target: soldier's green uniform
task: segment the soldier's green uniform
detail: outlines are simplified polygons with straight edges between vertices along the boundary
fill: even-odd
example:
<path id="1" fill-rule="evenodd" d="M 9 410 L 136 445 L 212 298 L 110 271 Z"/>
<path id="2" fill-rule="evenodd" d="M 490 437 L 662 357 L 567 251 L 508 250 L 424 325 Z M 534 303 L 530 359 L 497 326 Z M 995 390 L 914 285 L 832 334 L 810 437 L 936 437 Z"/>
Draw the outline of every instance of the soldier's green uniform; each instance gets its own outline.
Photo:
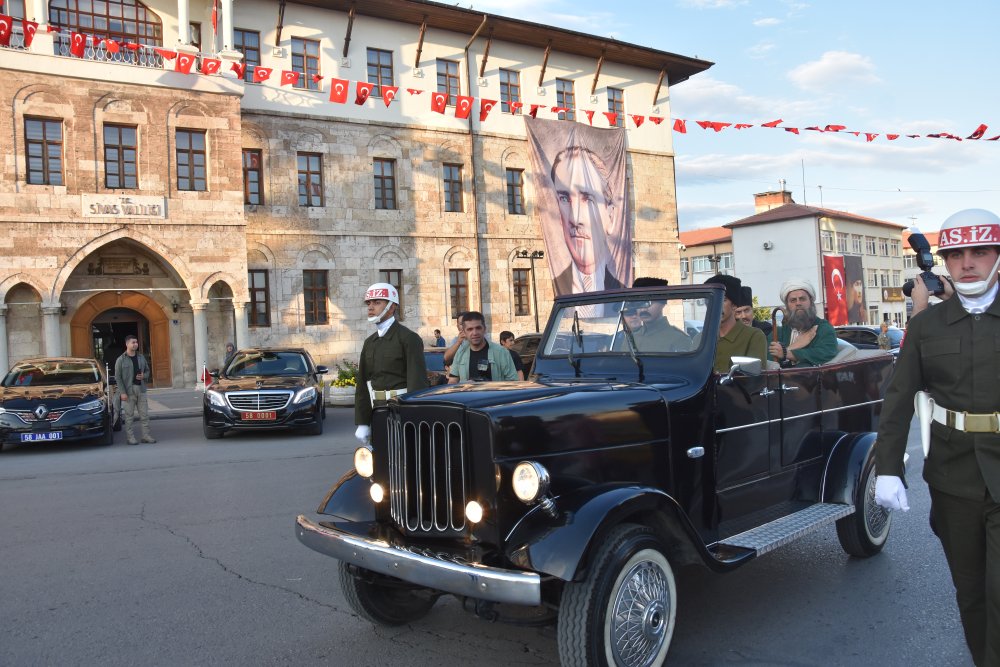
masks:
<path id="1" fill-rule="evenodd" d="M 792 351 L 797 360 L 795 366 L 818 366 L 831 360 L 837 354 L 838 346 L 836 333 L 832 326 L 824 318 L 816 318 L 817 331 L 813 340 L 808 346 Z M 784 345 L 789 345 L 792 329 L 788 326 L 782 326 L 777 329 L 777 340 Z"/>
<path id="2" fill-rule="evenodd" d="M 960 431 L 935 421 L 931 423 L 931 443 L 922 473 L 932 492 L 931 522 L 946 552 L 967 641 L 977 665 L 1000 667 L 1000 502 L 1000 434 Z M 928 391 L 939 407 L 976 414 L 1000 412 L 1000 299 L 995 299 L 985 312 L 973 315 L 966 311 L 957 295 L 916 315 L 910 320 L 890 386 L 885 397 L 875 452 L 878 475 L 904 476 L 903 457 L 914 408 L 914 394 L 920 390 Z"/>
<path id="3" fill-rule="evenodd" d="M 683 352 L 692 349 L 692 340 L 684 332 L 669 324 L 666 318 L 661 316 L 644 325 L 633 332 L 637 351 L 642 352 Z"/>
<path id="4" fill-rule="evenodd" d="M 355 423 L 359 425 L 370 425 L 373 407 L 367 384 L 370 380 L 373 390 L 380 391 L 402 389 L 411 392 L 428 387 L 423 342 L 419 336 L 396 320 L 381 338 L 377 331 L 365 340 L 361 354 L 356 379 L 355 404 Z"/>
<path id="5" fill-rule="evenodd" d="M 737 320 L 734 325 L 726 335 L 720 337 L 717 344 L 714 367 L 719 373 L 727 373 L 732 366 L 731 357 L 736 356 L 745 356 L 759 358 L 764 365 L 767 359 L 767 341 L 765 335 L 758 329 L 747 326 Z"/>

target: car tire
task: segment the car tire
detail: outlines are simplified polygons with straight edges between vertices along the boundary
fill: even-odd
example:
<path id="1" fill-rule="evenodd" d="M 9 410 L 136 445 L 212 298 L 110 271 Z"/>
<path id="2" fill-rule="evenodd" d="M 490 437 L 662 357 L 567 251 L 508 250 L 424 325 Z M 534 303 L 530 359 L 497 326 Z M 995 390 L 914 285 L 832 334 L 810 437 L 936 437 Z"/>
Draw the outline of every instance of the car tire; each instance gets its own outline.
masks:
<path id="1" fill-rule="evenodd" d="M 208 439 L 220 439 L 224 436 L 224 431 L 220 429 L 213 428 L 209 426 L 203 422 L 203 428 L 204 436 Z"/>
<path id="2" fill-rule="evenodd" d="M 677 595 L 673 571 L 662 545 L 650 528 L 634 524 L 623 524 L 610 531 L 590 562 L 585 581 L 566 583 L 561 600 L 556 630 L 561 664 L 590 666 L 609 665 L 632 667 L 639 665 L 659 665 L 665 662 L 675 628 Z"/>
<path id="3" fill-rule="evenodd" d="M 325 414 L 321 412 L 313 425 L 307 427 L 306 432 L 309 435 L 313 436 L 317 436 L 322 434 L 324 429 L 324 424 Z"/>
<path id="4" fill-rule="evenodd" d="M 875 495 L 876 472 L 873 457 L 863 469 L 863 483 L 859 485 L 855 492 L 855 513 L 836 521 L 838 539 L 844 551 L 853 557 L 864 558 L 871 557 L 881 552 L 888 538 L 892 520 L 892 515 L 890 511 L 876 504 Z"/>
<path id="5" fill-rule="evenodd" d="M 339 577 L 343 593 L 352 611 L 372 624 L 384 626 L 397 626 L 414 622 L 425 616 L 435 604 L 438 595 L 427 589 L 416 589 L 396 579 L 377 574 L 339 561 Z"/>
<path id="6" fill-rule="evenodd" d="M 105 446 L 109 446 L 113 444 L 114 434 L 114 430 L 111 418 L 109 419 L 105 428 L 105 432 L 102 436 L 100 444 Z"/>

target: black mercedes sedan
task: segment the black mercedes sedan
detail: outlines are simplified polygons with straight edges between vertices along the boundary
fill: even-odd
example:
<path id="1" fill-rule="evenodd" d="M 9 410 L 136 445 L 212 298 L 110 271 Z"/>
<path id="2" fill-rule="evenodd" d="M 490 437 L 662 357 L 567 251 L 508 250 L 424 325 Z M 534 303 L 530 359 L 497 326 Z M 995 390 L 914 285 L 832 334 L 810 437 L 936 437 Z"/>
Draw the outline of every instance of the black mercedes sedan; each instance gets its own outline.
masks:
<path id="1" fill-rule="evenodd" d="M 7 444 L 92 440 L 105 445 L 112 445 L 113 435 L 107 378 L 101 365 L 93 359 L 64 357 L 24 359 L 16 364 L 7 372 L 0 385 L 0 448 Z"/>
<path id="2" fill-rule="evenodd" d="M 316 365 L 308 352 L 301 348 L 256 348 L 237 351 L 224 368 L 210 371 L 212 382 L 206 390 L 203 403 L 203 427 L 205 436 L 210 439 L 221 438 L 225 432 L 233 430 L 302 429 L 312 435 L 322 434 L 325 415 L 324 393 L 321 376 L 327 373 L 327 367 Z"/>

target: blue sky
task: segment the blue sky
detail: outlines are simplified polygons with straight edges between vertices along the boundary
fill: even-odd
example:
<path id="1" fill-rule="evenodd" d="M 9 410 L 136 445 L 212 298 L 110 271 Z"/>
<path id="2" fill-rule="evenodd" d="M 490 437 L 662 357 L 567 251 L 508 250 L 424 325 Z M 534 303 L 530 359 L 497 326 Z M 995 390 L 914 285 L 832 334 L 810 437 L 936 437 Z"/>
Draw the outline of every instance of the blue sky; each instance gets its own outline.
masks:
<path id="1" fill-rule="evenodd" d="M 945 217 L 962 208 L 978 207 L 1000 212 L 1000 142 L 900 138 L 887 143 L 884 133 L 921 134 L 948 132 L 966 138 L 982 122 L 989 126 L 984 138 L 1000 135 L 1000 39 L 996 39 L 1000 2 L 960 0 L 942 3 L 842 0 L 825 2 L 710 0 L 668 0 L 658 3 L 633 0 L 479 0 L 473 8 L 600 35 L 714 62 L 713 68 L 671 89 L 672 117 L 689 119 L 688 134 L 674 134 L 677 161 L 677 200 L 681 231 L 721 224 L 753 214 L 753 193 L 777 189 L 782 178 L 795 200 L 936 231 Z M 784 126 L 845 125 L 851 130 L 880 133 L 873 143 L 851 135 L 789 132 L 756 127 L 738 131 L 729 128 L 718 134 L 695 127 L 693 120 L 762 123 L 781 118 Z"/>

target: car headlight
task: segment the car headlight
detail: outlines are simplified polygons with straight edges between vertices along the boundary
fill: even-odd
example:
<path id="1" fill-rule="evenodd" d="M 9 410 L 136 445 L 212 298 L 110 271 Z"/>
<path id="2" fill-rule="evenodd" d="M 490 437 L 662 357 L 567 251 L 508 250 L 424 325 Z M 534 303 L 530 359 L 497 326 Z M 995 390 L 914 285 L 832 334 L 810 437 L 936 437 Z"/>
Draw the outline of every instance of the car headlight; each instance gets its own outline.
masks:
<path id="1" fill-rule="evenodd" d="M 104 403 L 101 399 L 96 399 L 77 405 L 78 409 L 85 411 L 101 411 L 104 407 Z"/>
<path id="2" fill-rule="evenodd" d="M 517 498 L 527 504 L 532 504 L 548 492 L 550 478 L 548 472 L 541 464 L 529 461 L 519 463 L 515 468 L 512 480 L 512 489 Z"/>
<path id="3" fill-rule="evenodd" d="M 211 390 L 206 391 L 206 396 L 211 404 L 221 407 L 225 407 L 225 400 L 222 394 L 219 392 Z"/>
<path id="4" fill-rule="evenodd" d="M 300 403 L 312 400 L 316 397 L 316 391 L 315 387 L 308 387 L 301 390 L 296 394 L 294 398 L 293 403 Z"/>
<path id="5" fill-rule="evenodd" d="M 354 454 L 354 463 L 355 469 L 360 476 L 367 479 L 373 475 L 374 469 L 374 460 L 372 451 L 366 447 L 359 447 Z"/>

